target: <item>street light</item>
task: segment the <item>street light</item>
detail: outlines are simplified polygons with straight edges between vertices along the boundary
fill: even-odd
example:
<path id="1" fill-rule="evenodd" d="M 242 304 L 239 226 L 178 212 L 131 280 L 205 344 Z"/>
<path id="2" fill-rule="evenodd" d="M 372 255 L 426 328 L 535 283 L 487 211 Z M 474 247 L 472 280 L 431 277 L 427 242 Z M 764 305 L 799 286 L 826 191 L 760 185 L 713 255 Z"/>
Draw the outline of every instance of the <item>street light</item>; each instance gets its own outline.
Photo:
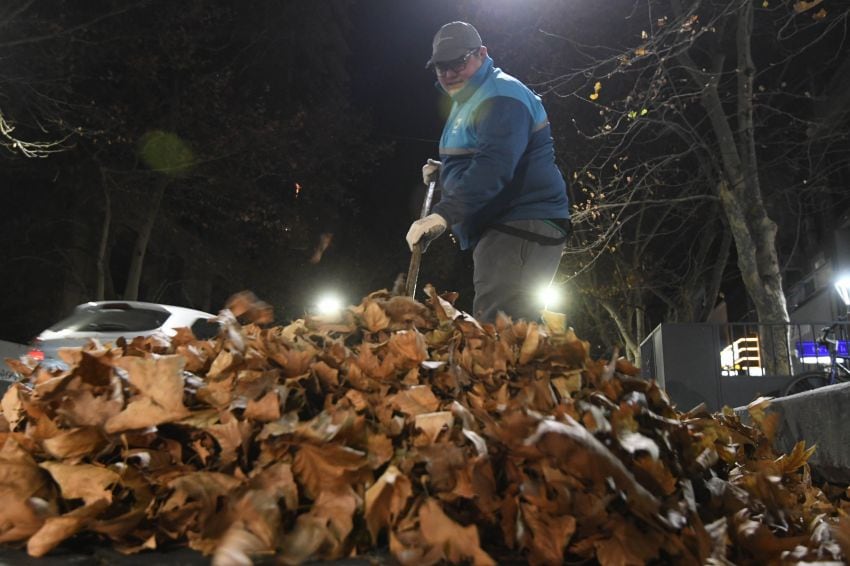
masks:
<path id="1" fill-rule="evenodd" d="M 847 313 L 850 314 L 850 272 L 845 272 L 838 277 L 834 284 L 835 289 L 844 303 Z"/>
<path id="2" fill-rule="evenodd" d="M 552 309 L 560 306 L 563 302 L 563 295 L 560 289 L 557 288 L 550 284 L 548 284 L 537 289 L 537 302 L 546 310 L 552 310 Z"/>
<path id="3" fill-rule="evenodd" d="M 343 307 L 343 301 L 339 296 L 333 293 L 327 293 L 319 297 L 316 303 L 316 308 L 319 315 L 332 316 L 339 314 Z"/>

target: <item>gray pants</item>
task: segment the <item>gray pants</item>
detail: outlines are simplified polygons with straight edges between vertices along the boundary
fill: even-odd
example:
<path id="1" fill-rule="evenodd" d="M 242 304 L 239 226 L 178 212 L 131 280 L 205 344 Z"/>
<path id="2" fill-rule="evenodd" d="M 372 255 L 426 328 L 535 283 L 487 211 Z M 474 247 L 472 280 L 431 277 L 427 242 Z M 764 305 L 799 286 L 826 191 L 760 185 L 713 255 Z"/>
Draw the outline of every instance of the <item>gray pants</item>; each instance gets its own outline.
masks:
<path id="1" fill-rule="evenodd" d="M 474 317 L 483 322 L 493 322 L 498 312 L 503 311 L 514 319 L 523 318 L 530 321 L 538 321 L 543 305 L 537 303 L 536 294 L 541 287 L 551 283 L 560 262 L 564 245 L 544 245 L 491 229 L 484 233 L 473 251 L 475 296 L 473 305 Z M 562 231 L 542 220 L 519 220 L 505 223 L 506 225 L 554 238 L 562 236 Z"/>

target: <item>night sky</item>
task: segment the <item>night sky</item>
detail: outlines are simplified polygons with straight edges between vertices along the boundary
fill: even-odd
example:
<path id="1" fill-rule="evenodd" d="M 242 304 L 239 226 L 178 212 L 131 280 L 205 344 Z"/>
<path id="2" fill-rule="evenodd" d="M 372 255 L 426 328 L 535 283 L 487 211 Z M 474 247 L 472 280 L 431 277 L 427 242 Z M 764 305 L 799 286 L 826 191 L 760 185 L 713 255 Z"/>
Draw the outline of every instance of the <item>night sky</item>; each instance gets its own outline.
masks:
<path id="1" fill-rule="evenodd" d="M 114 218 L 109 237 L 110 298 L 121 298 L 135 237 L 159 170 L 139 163 L 138 141 L 152 128 L 174 131 L 212 158 L 194 178 L 177 180 L 166 198 L 146 257 L 139 299 L 190 306 L 216 312 L 230 294 L 249 288 L 274 305 L 281 324 L 304 314 L 322 291 L 333 290 L 354 305 L 368 292 L 391 287 L 397 275 L 407 271 L 410 255 L 403 237 L 418 213 L 424 191 L 420 170 L 427 157 L 435 158 L 448 100 L 436 90 L 434 72 L 424 69 L 434 33 L 445 23 L 464 18 L 475 24 L 497 65 L 542 93 L 549 78 L 576 73 L 560 91 L 543 94 L 555 138 L 558 163 L 568 180 L 573 202 L 583 198 L 574 175 L 582 169 L 611 172 L 605 138 L 597 136 L 606 122 L 623 124 L 614 114 L 653 89 L 624 75 L 635 69 L 617 62 L 618 54 L 637 54 L 646 30 L 663 30 L 665 19 L 634 0 L 486 0 L 355 0 L 335 14 L 336 4 L 306 4 L 300 0 L 247 6 L 233 0 L 190 2 L 180 8 L 161 0 L 127 3 L 99 0 L 79 6 L 65 0 L 45 0 L 15 14 L 14 27 L 0 17 L 0 46 L 8 49 L 0 75 L 0 109 L 24 139 L 50 139 L 58 126 L 86 125 L 68 132 L 68 151 L 30 160 L 8 150 L 0 163 L 0 207 L 3 211 L 0 296 L 0 339 L 25 341 L 93 295 L 95 255 L 105 209 L 98 166 L 112 174 Z M 816 103 L 843 89 L 836 68 L 848 64 L 846 39 L 837 31 L 850 13 L 840 1 L 824 0 L 828 15 L 796 14 L 789 5 L 766 2 L 756 10 L 763 29 L 754 38 L 760 93 L 776 110 L 759 105 L 761 146 L 769 212 L 780 225 L 779 244 L 790 285 L 806 276 L 846 192 L 846 127 L 828 140 L 829 148 L 807 161 L 805 122 L 817 117 Z M 471 256 L 445 236 L 433 243 L 424 257 L 419 282 L 460 294 L 458 306 L 469 311 L 473 297 Z M 657 128 L 616 158 L 655 159 L 670 152 L 659 99 L 640 102 Z M 723 293 L 738 317 L 753 316 L 732 252 L 724 268 Z M 160 118 L 175 75 L 182 95 L 194 98 L 173 130 Z M 631 291 L 628 275 L 621 282 L 602 268 L 599 280 L 617 300 Z M 696 129 L 707 128 L 697 97 L 689 93 L 683 119 Z M 669 187 L 687 186 L 697 165 L 692 160 L 669 172 Z M 799 34 L 773 55 L 777 34 L 769 26 L 786 20 Z M 655 261 L 671 247 L 662 241 L 640 275 L 650 281 Z M 347 117 L 365 114 L 367 139 L 359 138 Z M 671 280 L 646 283 L 670 291 L 680 273 L 672 257 Z M 707 55 L 713 31 L 693 50 L 696 57 Z M 317 262 L 313 249 L 329 234 L 334 237 Z M 652 324 L 662 319 L 664 304 L 650 304 Z M 386 146 L 375 162 L 357 154 Z M 681 245 L 698 233 L 677 234 L 670 242 Z M 702 132 L 708 152 L 716 150 L 713 134 Z M 728 85 L 734 83 L 734 56 L 725 70 Z M 348 83 L 336 90 L 327 84 L 346 74 Z M 187 65 L 170 55 L 187 46 Z M 589 57 L 601 67 L 580 74 Z M 602 90 L 599 102 L 590 97 L 597 80 Z M 305 197 L 293 191 L 306 176 Z M 644 58 L 647 77 L 658 61 Z M 809 191 L 818 175 L 822 194 Z M 342 104 L 337 112 L 326 110 L 330 100 Z M 844 127 L 846 115 L 838 113 L 835 122 Z M 298 124 L 300 104 L 308 120 Z"/>
<path id="2" fill-rule="evenodd" d="M 376 0 L 357 2 L 352 18 L 351 56 L 352 96 L 357 107 L 368 113 L 374 125 L 374 136 L 379 141 L 393 144 L 392 154 L 380 162 L 358 189 L 365 218 L 369 220 L 361 229 L 372 234 L 384 249 L 388 260 L 372 267 L 374 275 L 353 288 L 344 271 L 338 276 L 331 276 L 319 284 L 337 288 L 353 301 L 359 300 L 360 294 L 391 286 L 397 273 L 406 272 L 409 255 L 404 238 L 411 221 L 418 216 L 425 190 L 419 170 L 427 158 L 438 158 L 437 148 L 448 100 L 435 88 L 435 76 L 423 67 L 430 55 L 432 36 L 441 25 L 458 18 L 458 2 L 449 0 L 411 1 Z M 471 306 L 471 257 L 457 248 L 448 238 L 441 238 L 424 258 L 421 270 L 420 285 L 430 281 L 442 290 L 465 290 L 460 304 Z M 344 242 L 326 256 L 328 271 L 335 272 L 331 264 L 347 251 Z M 428 258 L 438 254 L 443 260 L 438 270 Z M 313 288 L 315 280 L 306 284 Z"/>
<path id="3" fill-rule="evenodd" d="M 447 103 L 434 86 L 434 74 L 423 67 L 429 57 L 433 35 L 441 25 L 458 18 L 458 2 L 447 0 L 424 1 L 364 0 L 351 3 L 345 35 L 348 52 L 345 62 L 353 111 L 363 112 L 371 125 L 370 141 L 392 147 L 377 163 L 370 164 L 366 175 L 358 174 L 349 189 L 357 200 L 352 207 L 316 215 L 308 229 L 311 247 L 321 233 L 332 233 L 335 237 L 318 263 L 307 262 L 312 247 L 293 248 L 286 261 L 291 267 L 276 284 L 243 276 L 241 284 L 216 284 L 210 304 L 192 304 L 193 297 L 170 293 L 152 296 L 158 289 L 149 284 L 138 299 L 192 306 L 213 312 L 222 307 L 227 296 L 248 287 L 275 306 L 279 323 L 302 315 L 326 291 L 336 292 L 347 302 L 356 305 L 366 293 L 392 286 L 397 275 L 406 272 L 410 256 L 404 237 L 410 223 L 418 216 L 424 191 L 420 170 L 427 157 L 435 157 L 442 124 L 439 105 Z M 57 260 L 49 242 L 42 249 L 29 242 L 29 233 L 54 224 L 40 198 L 54 201 L 63 192 L 71 199 L 69 188 L 61 189 L 89 157 L 79 148 L 41 160 L 18 160 L 14 163 L 34 173 L 32 183 L 50 182 L 43 197 L 15 198 L 13 192 L 5 192 L 2 205 L 8 210 L 42 210 L 42 219 L 31 225 L 18 216 L 21 228 L 6 224 L 15 241 L 9 241 L 7 273 L 18 269 L 21 277 L 3 283 L 6 299 L 0 307 L 0 339 L 24 341 L 66 314 L 70 306 L 91 298 L 91 291 L 74 297 L 65 292 L 61 276 L 51 275 L 49 265 Z M 422 264 L 420 287 L 430 281 L 442 290 L 461 290 L 461 306 L 471 307 L 471 257 L 457 249 L 447 237 L 433 245 Z M 56 16 L 33 9 L 23 12 L 24 21 L 32 21 L 35 30 L 44 30 Z M 107 7 L 95 8 L 92 16 L 62 4 L 62 9 L 69 11 L 56 22 L 88 21 Z M 105 30 L 115 21 L 143 24 L 141 16 L 152 16 L 145 9 L 102 21 Z M 113 245 L 112 271 L 119 291 L 127 262 L 114 254 L 122 248 Z M 82 198 L 91 202 L 87 221 L 94 227 L 100 222 L 101 210 L 96 193 Z M 313 54 L 318 63 L 302 62 L 298 72 L 322 74 L 322 53 Z M 287 32 L 280 31 L 281 42 L 264 55 L 272 59 L 285 56 Z M 267 78 L 256 73 L 246 74 L 245 90 L 257 90 Z M 158 94 L 154 90 L 137 92 L 134 104 L 153 100 Z M 177 288 L 167 280 L 180 275 L 153 276 L 171 292 Z M 152 270 L 157 257 L 152 246 L 147 255 L 145 269 Z M 252 257 L 257 254 L 257 267 L 267 260 L 260 251 L 245 251 Z M 29 69 L 37 79 L 49 70 Z M 9 178 L 19 180 L 24 178 L 7 169 Z M 285 153 L 271 158 L 287 160 Z M 208 140 L 197 138 L 196 143 L 207 144 Z M 125 234 L 121 247 L 130 243 Z M 120 225 L 112 229 L 118 238 Z M 23 108 L 14 115 L 26 116 Z M 37 131 L 24 133 L 36 137 Z"/>

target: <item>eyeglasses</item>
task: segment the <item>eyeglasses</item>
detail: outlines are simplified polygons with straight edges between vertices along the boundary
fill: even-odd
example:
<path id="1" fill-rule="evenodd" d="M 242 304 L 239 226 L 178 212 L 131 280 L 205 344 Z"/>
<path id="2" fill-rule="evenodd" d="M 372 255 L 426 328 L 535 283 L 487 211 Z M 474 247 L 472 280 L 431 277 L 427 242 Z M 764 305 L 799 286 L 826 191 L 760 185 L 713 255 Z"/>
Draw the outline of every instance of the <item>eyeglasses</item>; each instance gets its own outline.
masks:
<path id="1" fill-rule="evenodd" d="M 464 70 L 470 58 L 475 54 L 479 52 L 480 48 L 474 48 L 461 57 L 451 61 L 445 62 L 435 62 L 434 66 L 437 74 L 441 76 L 445 75 L 450 71 L 457 74 Z"/>

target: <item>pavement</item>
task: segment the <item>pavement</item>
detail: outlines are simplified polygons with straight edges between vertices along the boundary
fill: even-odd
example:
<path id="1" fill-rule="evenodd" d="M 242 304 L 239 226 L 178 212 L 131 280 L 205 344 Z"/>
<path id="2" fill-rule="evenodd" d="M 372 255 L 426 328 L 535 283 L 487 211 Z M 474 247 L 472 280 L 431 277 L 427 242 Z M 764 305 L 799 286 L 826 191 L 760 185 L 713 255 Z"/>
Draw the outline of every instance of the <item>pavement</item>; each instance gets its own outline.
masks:
<path id="1" fill-rule="evenodd" d="M 774 443 L 776 449 L 784 453 L 790 452 L 799 440 L 805 440 L 807 448 L 815 444 L 817 447 L 809 462 L 814 473 L 830 483 L 842 485 L 850 485 L 850 437 L 847 433 L 848 423 L 843 422 L 843 418 L 850 418 L 850 383 L 841 383 L 789 396 L 774 399 L 767 411 L 780 413 L 780 425 Z M 734 409 L 746 423 L 749 419 L 745 406 Z"/>
<path id="2" fill-rule="evenodd" d="M 92 548 L 90 552 L 60 547 L 43 557 L 39 558 L 30 557 L 25 550 L 21 550 L 9 548 L 0 548 L 0 566 L 105 566 L 109 565 L 132 566 L 205 566 L 210 563 L 210 559 L 189 548 L 181 548 L 170 551 L 149 552 L 127 556 L 105 547 Z"/>
<path id="3" fill-rule="evenodd" d="M 35 558 L 28 556 L 26 551 L 0 546 L 0 566 L 208 566 L 211 562 L 211 557 L 207 557 L 187 547 L 166 550 L 148 551 L 133 555 L 124 555 L 107 547 L 96 547 L 88 549 L 78 549 L 67 547 L 61 547 L 54 550 L 45 557 Z M 385 548 L 361 557 L 343 559 L 332 561 L 317 561 L 304 563 L 308 566 L 379 566 L 396 564 Z M 272 556 L 267 560 L 255 560 L 254 565 L 259 566 L 278 564 Z"/>

